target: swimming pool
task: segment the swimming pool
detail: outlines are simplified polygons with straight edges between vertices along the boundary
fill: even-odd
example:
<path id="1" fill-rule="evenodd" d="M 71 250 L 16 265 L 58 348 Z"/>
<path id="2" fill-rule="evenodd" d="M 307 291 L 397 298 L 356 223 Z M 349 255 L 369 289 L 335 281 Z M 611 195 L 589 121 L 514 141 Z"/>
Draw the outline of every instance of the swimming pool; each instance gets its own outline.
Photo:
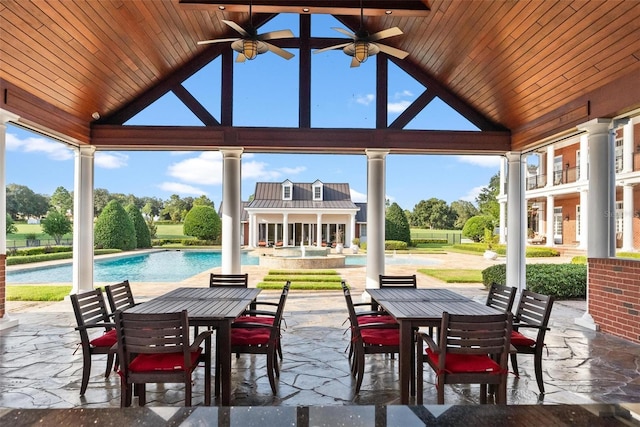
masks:
<path id="1" fill-rule="evenodd" d="M 188 250 L 184 251 L 171 250 L 96 260 L 94 264 L 94 282 L 118 282 L 125 279 L 135 282 L 179 282 L 207 270 L 221 266 L 221 251 L 210 251 Z M 47 283 L 72 283 L 72 267 L 71 262 L 54 266 L 21 269 L 16 271 L 7 271 L 6 280 L 7 284 Z M 439 262 L 419 257 L 402 256 L 404 257 L 386 256 L 385 264 L 433 265 Z M 241 265 L 259 265 L 259 257 L 247 252 L 241 252 Z M 357 255 L 353 256 L 346 255 L 345 265 L 366 265 L 366 256 Z"/>

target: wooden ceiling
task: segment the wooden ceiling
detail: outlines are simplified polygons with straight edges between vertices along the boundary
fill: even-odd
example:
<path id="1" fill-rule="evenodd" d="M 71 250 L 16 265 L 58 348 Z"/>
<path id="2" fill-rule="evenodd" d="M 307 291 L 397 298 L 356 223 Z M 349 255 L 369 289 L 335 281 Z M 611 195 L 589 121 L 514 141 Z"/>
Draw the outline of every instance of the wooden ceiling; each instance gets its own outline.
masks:
<path id="1" fill-rule="evenodd" d="M 450 94 L 449 101 L 494 125 L 492 130 L 510 130 L 510 146 L 501 143 L 500 148 L 523 149 L 595 117 L 613 117 L 640 107 L 640 2 L 633 0 L 622 1 L 548 0 L 461 1 L 439 0 L 418 1 L 364 0 L 368 31 L 373 32 L 398 25 L 405 35 L 388 39 L 385 43 L 409 52 L 407 59 L 393 62 Z M 221 11 L 218 2 L 189 0 L 117 0 L 45 1 L 1 0 L 0 5 L 0 70 L 1 108 L 19 115 L 21 122 L 80 143 L 95 143 L 109 125 L 94 121 L 91 114 L 99 111 L 102 117 L 114 117 L 184 78 L 184 72 L 230 48 L 221 45 L 197 46 L 196 40 L 237 36 L 221 19 L 230 19 L 246 27 L 249 20 L 245 1 L 227 1 Z M 358 28 L 359 2 L 355 0 L 301 0 L 281 1 L 255 0 L 253 23 L 266 21 L 273 14 L 309 5 L 312 13 L 335 13 L 337 18 L 354 30 Z M 420 144 L 420 138 L 408 131 L 405 143 L 401 132 L 395 131 L 397 149 L 410 149 Z M 299 46 L 300 38 L 278 41 L 279 47 Z M 334 40 L 311 40 L 312 47 L 326 46 Z M 329 137 L 315 139 L 320 144 Z M 288 149 L 281 144 L 273 149 Z"/>

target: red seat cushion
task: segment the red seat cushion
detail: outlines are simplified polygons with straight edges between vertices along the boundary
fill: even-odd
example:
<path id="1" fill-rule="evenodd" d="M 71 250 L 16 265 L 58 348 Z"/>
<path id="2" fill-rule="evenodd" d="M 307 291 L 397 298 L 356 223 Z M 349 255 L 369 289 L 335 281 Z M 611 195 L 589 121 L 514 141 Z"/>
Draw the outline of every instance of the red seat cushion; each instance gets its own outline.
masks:
<path id="1" fill-rule="evenodd" d="M 184 358 L 183 353 L 144 354 L 140 354 L 133 359 L 129 365 L 129 369 L 133 372 L 166 371 L 184 370 Z M 191 352 L 190 368 L 193 368 L 197 363 L 197 361 L 203 349 L 198 349 L 198 351 Z"/>
<path id="2" fill-rule="evenodd" d="M 231 332 L 231 346 L 254 345 L 265 345 L 268 343 L 270 336 L 270 328 L 233 328 Z"/>
<path id="3" fill-rule="evenodd" d="M 365 315 L 359 316 L 357 318 L 360 325 L 375 323 L 388 323 L 393 324 L 397 323 L 393 316 L 389 315 Z"/>
<path id="4" fill-rule="evenodd" d="M 372 345 L 399 346 L 400 336 L 398 329 L 362 329 L 361 332 L 362 338 L 365 344 Z"/>
<path id="5" fill-rule="evenodd" d="M 511 338 L 511 344 L 515 346 L 525 346 L 530 347 L 535 345 L 536 341 L 524 335 L 517 331 L 512 331 Z"/>
<path id="6" fill-rule="evenodd" d="M 449 373 L 480 372 L 489 372 L 500 373 L 500 366 L 488 356 L 482 355 L 467 355 L 451 353 L 447 353 L 445 361 L 445 372 Z M 433 364 L 438 365 L 439 354 L 434 353 L 431 349 L 427 348 L 426 353 Z"/>
<path id="7" fill-rule="evenodd" d="M 274 317 L 257 316 L 241 316 L 237 318 L 236 318 L 234 322 L 235 323 L 247 323 L 245 322 L 254 323 L 258 323 L 266 325 L 272 325 L 274 320 Z"/>
<path id="8" fill-rule="evenodd" d="M 110 347 L 116 344 L 117 340 L 116 329 L 111 329 L 103 334 L 103 335 L 94 339 L 89 342 L 94 347 Z"/>

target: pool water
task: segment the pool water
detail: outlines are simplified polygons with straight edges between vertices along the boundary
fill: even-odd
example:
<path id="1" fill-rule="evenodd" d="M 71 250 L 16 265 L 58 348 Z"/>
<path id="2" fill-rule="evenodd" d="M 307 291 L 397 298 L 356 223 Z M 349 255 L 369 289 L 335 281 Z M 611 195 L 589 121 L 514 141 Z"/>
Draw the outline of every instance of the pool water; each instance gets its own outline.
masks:
<path id="1" fill-rule="evenodd" d="M 94 282 L 117 282 L 127 279 L 133 282 L 179 282 L 207 270 L 221 266 L 221 251 L 206 251 L 189 250 L 185 251 L 160 251 L 100 260 L 96 260 L 94 264 Z M 72 283 L 72 264 L 69 262 L 61 265 L 44 267 L 28 268 L 7 272 L 6 280 L 7 284 L 45 283 Z M 432 265 L 439 262 L 419 257 L 402 257 L 386 256 L 385 264 Z M 248 252 L 241 252 L 241 265 L 259 265 L 259 257 L 252 255 Z M 345 265 L 366 265 L 366 256 L 352 256 L 346 255 Z"/>

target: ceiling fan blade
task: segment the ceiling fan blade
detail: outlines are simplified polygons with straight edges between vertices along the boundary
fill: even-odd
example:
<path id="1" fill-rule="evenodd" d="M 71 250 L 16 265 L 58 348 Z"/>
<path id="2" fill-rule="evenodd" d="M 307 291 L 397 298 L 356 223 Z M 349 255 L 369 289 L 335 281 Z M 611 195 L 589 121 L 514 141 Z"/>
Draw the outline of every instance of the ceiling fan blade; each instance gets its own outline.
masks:
<path id="1" fill-rule="evenodd" d="M 380 40 L 386 38 L 403 34 L 403 32 L 398 27 L 395 27 L 387 29 L 378 32 L 368 37 L 368 40 L 373 42 L 374 41 Z"/>
<path id="2" fill-rule="evenodd" d="M 270 51 L 287 60 L 291 59 L 295 55 L 291 53 L 274 45 L 265 42 L 264 44 L 268 47 L 269 51 Z"/>
<path id="3" fill-rule="evenodd" d="M 352 68 L 359 67 L 361 63 L 360 63 L 354 56 L 351 61 L 350 67 Z"/>
<path id="4" fill-rule="evenodd" d="M 379 48 L 379 50 L 389 55 L 402 59 L 406 58 L 409 54 L 408 52 L 386 45 L 378 43 L 374 44 Z"/>
<path id="5" fill-rule="evenodd" d="M 347 30 L 341 28 L 335 27 L 331 27 L 332 29 L 341 33 L 353 39 L 356 39 L 357 37 L 355 34 Z"/>
<path id="6" fill-rule="evenodd" d="M 244 37 L 246 38 L 250 37 L 250 34 L 235 22 L 227 20 L 220 20 L 235 30 L 239 33 Z"/>
<path id="7" fill-rule="evenodd" d="M 291 30 L 287 29 L 286 30 L 282 30 L 274 31 L 262 34 L 257 37 L 258 40 L 263 40 L 261 41 L 268 40 L 286 38 L 291 38 L 295 37 Z"/>
<path id="8" fill-rule="evenodd" d="M 230 38 L 226 39 L 217 39 L 198 41 L 197 44 L 199 45 L 210 44 L 214 43 L 234 41 L 239 40 L 239 38 Z"/>
<path id="9" fill-rule="evenodd" d="M 246 61 L 246 57 L 243 53 L 239 52 L 238 54 L 235 62 L 238 63 L 244 63 Z"/>
<path id="10" fill-rule="evenodd" d="M 318 49 L 313 51 L 314 54 L 320 53 L 331 50 L 336 49 L 342 48 L 351 44 L 352 44 L 352 42 L 348 42 L 348 43 L 341 44 L 327 47 L 326 48 Z"/>

